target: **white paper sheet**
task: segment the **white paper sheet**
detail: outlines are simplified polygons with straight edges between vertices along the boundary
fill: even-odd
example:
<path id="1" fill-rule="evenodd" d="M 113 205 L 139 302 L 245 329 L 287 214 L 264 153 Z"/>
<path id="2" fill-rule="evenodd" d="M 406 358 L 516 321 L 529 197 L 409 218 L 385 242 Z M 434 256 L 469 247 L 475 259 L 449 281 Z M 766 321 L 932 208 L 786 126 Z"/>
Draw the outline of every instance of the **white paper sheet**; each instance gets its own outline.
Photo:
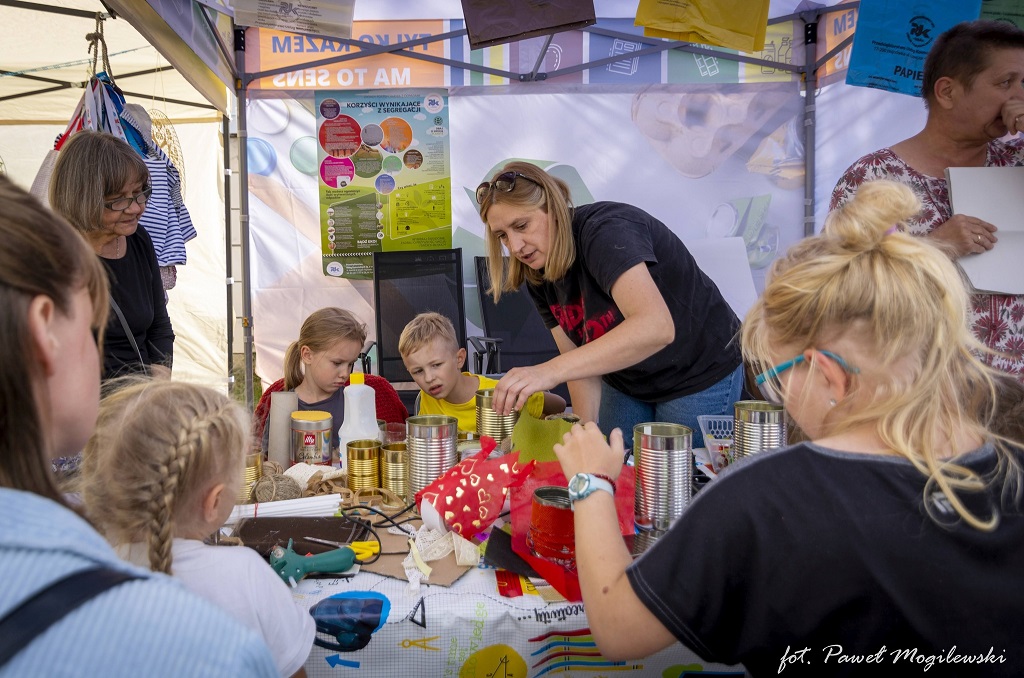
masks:
<path id="1" fill-rule="evenodd" d="M 1008 294 L 1024 294 L 1024 271 L 1020 265 L 1024 258 L 1024 167 L 958 167 L 945 170 L 954 214 L 964 214 L 984 220 L 996 226 L 998 240 L 993 249 L 981 254 L 966 255 L 957 261 L 975 288 L 980 291 Z"/>

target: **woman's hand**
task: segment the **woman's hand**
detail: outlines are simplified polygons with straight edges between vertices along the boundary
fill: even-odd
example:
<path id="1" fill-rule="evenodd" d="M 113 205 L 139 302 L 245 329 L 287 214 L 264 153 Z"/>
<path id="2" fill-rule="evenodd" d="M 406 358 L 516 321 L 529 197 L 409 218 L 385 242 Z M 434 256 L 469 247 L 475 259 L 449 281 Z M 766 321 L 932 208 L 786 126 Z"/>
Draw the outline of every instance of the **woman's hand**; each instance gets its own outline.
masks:
<path id="1" fill-rule="evenodd" d="M 171 380 L 171 368 L 161 364 L 150 364 L 148 367 L 150 374 L 153 379 L 166 380 Z"/>
<path id="2" fill-rule="evenodd" d="M 567 479 L 578 473 L 592 473 L 606 475 L 614 479 L 618 478 L 623 466 L 624 450 L 622 431 L 617 428 L 612 431 L 607 442 L 596 422 L 589 422 L 584 425 L 576 424 L 563 437 L 563 443 L 555 445 L 553 449 Z"/>
<path id="3" fill-rule="evenodd" d="M 510 414 L 513 410 L 520 411 L 525 407 L 529 397 L 535 393 L 547 391 L 561 383 L 553 375 L 548 363 L 541 363 L 541 365 L 511 368 L 500 380 L 494 389 L 492 404 L 494 411 L 503 415 Z"/>
<path id="4" fill-rule="evenodd" d="M 946 243 L 953 247 L 959 258 L 968 254 L 979 254 L 992 249 L 997 241 L 995 234 L 997 228 L 993 225 L 980 219 L 960 214 L 957 214 L 930 232 L 929 237 Z"/>
<path id="5" fill-rule="evenodd" d="M 1003 106 L 1001 113 L 1003 121 L 1007 128 L 1009 134 L 1016 134 L 1024 130 L 1024 102 L 1013 99 L 1009 99 Z"/>

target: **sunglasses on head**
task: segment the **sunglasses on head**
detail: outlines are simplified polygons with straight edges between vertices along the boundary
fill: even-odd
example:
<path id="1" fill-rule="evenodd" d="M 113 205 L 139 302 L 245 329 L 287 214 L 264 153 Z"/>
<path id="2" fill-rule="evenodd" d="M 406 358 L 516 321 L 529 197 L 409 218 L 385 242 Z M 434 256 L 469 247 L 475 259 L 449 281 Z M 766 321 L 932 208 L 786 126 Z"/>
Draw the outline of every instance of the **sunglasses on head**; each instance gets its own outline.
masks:
<path id="1" fill-rule="evenodd" d="M 517 178 L 522 178 L 539 186 L 540 184 L 524 174 L 514 171 L 508 171 L 494 177 L 493 181 L 481 183 L 477 188 L 475 193 L 478 204 L 482 204 L 492 190 L 504 192 L 510 192 L 514 190 Z"/>

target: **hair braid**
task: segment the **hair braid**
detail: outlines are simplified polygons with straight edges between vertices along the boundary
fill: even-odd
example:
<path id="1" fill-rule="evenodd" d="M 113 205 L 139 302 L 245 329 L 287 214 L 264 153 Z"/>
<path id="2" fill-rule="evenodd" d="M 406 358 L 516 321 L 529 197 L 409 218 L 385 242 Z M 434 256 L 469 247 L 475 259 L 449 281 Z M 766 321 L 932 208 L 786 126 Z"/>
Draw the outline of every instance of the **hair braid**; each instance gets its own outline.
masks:
<path id="1" fill-rule="evenodd" d="M 152 570 L 171 573 L 173 538 L 194 534 L 197 528 L 207 529 L 202 505 L 207 492 L 218 483 L 232 484 L 241 473 L 243 455 L 249 444 L 249 417 L 244 410 L 225 395 L 203 387 L 177 382 L 133 381 L 132 385 L 117 390 L 102 402 L 96 433 L 83 451 L 82 496 L 88 514 L 115 545 L 144 542 Z"/>
<path id="2" fill-rule="evenodd" d="M 217 418 L 215 412 L 213 416 L 197 419 L 190 419 L 179 430 L 176 441 L 168 447 L 166 460 L 159 466 L 157 475 L 159 479 L 147 507 L 150 520 L 148 535 L 151 570 L 170 573 L 172 564 L 171 549 L 173 541 L 175 521 L 175 510 L 182 478 L 188 473 L 193 459 L 209 446 L 208 430 Z"/>

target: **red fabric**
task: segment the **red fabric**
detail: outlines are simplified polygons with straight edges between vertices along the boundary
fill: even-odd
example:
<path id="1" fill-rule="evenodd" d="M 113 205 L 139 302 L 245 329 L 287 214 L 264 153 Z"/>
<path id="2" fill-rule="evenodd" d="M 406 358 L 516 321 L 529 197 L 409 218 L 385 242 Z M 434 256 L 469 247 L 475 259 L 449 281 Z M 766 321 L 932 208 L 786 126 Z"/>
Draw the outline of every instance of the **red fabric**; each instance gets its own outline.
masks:
<path id="1" fill-rule="evenodd" d="M 365 374 L 365 384 L 374 389 L 377 419 L 382 419 L 389 423 L 404 423 L 409 415 L 407 408 L 402 402 L 397 392 L 387 380 L 377 375 Z M 261 441 L 270 409 L 271 393 L 284 390 L 284 379 L 279 379 L 270 385 L 263 393 L 254 411 L 253 418 L 253 434 L 256 441 Z"/>

